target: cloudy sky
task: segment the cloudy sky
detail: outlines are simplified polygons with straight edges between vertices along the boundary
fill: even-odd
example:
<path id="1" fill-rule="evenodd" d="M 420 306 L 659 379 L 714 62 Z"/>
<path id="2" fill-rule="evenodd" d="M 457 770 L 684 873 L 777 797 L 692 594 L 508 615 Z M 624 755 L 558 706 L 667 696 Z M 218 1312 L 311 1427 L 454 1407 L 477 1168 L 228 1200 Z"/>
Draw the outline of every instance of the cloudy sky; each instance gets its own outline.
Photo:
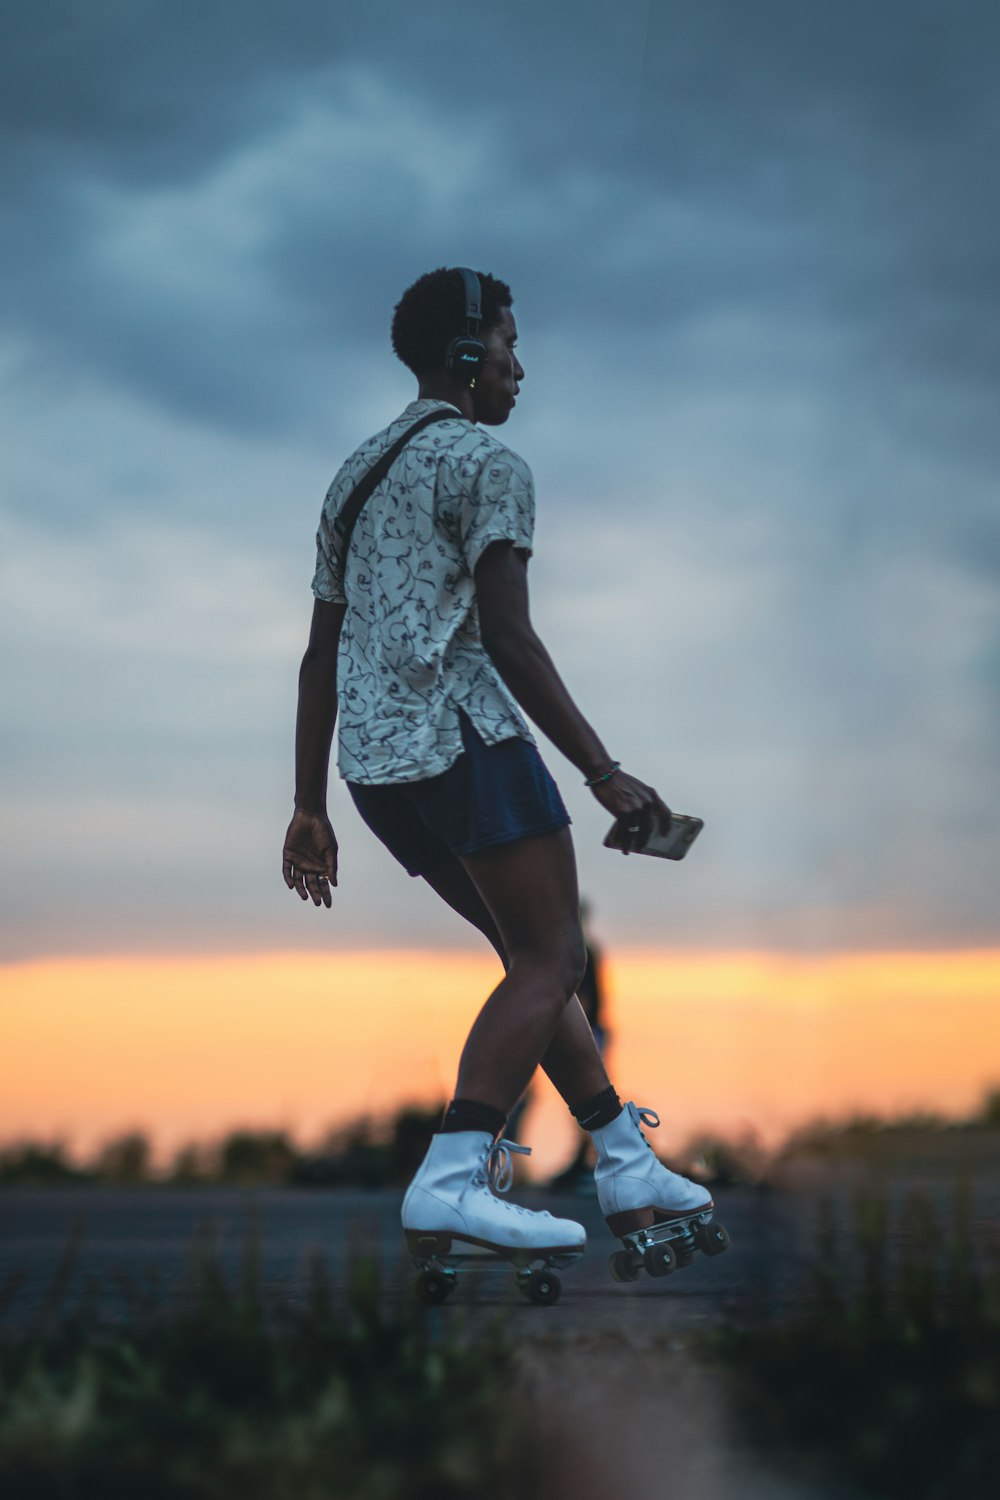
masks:
<path id="1" fill-rule="evenodd" d="M 600 849 L 606 819 L 555 750 L 548 755 L 574 817 L 582 880 L 610 943 L 804 950 L 984 946 L 996 943 L 1000 646 L 998 209 L 1000 11 L 987 0 L 620 0 L 508 0 L 503 4 L 232 0 L 52 0 L 6 7 L 0 46 L 3 464 L 0 522 L 3 651 L 2 956 L 464 943 L 455 921 L 374 845 L 337 786 L 330 805 L 342 844 L 342 882 L 332 914 L 301 908 L 279 881 L 280 843 L 290 808 L 295 677 L 308 623 L 315 524 L 326 485 L 345 454 L 411 399 L 411 381 L 387 345 L 392 304 L 414 277 L 439 264 L 471 264 L 512 282 L 526 376 L 524 397 L 503 436 L 534 468 L 540 509 L 532 581 L 535 620 L 571 687 L 615 754 L 707 829 L 685 865 L 620 859 Z"/>

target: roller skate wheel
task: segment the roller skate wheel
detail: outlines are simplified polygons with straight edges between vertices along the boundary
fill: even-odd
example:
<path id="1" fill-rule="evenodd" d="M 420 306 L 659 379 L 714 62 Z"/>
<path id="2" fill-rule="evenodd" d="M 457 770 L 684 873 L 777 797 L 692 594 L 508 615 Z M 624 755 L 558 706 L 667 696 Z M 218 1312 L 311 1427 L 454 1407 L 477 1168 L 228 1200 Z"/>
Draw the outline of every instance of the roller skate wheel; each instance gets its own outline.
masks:
<path id="1" fill-rule="evenodd" d="M 438 1305 L 444 1302 L 454 1289 L 456 1278 L 442 1271 L 426 1270 L 419 1273 L 416 1279 L 415 1288 L 418 1299 L 429 1305 Z"/>
<path id="2" fill-rule="evenodd" d="M 643 1265 L 648 1274 L 653 1277 L 662 1277 L 670 1274 L 676 1269 L 677 1261 L 674 1251 L 669 1243 L 664 1243 L 648 1246 L 643 1255 Z"/>
<path id="3" fill-rule="evenodd" d="M 559 1298 L 561 1291 L 561 1281 L 552 1271 L 537 1269 L 518 1279 L 518 1286 L 521 1293 L 528 1301 L 536 1305 L 553 1305 Z"/>
<path id="4" fill-rule="evenodd" d="M 620 1250 L 612 1253 L 609 1259 L 609 1268 L 612 1279 L 620 1283 L 629 1283 L 635 1281 L 640 1276 L 641 1266 L 636 1260 L 633 1251 Z"/>
<path id="5" fill-rule="evenodd" d="M 722 1225 L 714 1222 L 708 1224 L 700 1225 L 696 1231 L 696 1240 L 703 1253 L 709 1256 L 721 1254 L 728 1248 L 731 1242 L 728 1231 Z"/>

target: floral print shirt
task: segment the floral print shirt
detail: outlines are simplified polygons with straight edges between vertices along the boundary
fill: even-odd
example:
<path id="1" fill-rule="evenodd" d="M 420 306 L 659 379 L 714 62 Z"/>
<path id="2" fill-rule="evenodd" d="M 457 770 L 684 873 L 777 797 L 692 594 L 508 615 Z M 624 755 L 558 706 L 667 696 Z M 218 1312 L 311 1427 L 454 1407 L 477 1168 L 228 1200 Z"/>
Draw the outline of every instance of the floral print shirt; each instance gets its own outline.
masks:
<path id="1" fill-rule="evenodd" d="M 463 751 L 458 711 L 463 710 L 487 745 L 518 735 L 534 744 L 528 727 L 483 646 L 480 635 L 474 579 L 475 564 L 492 541 L 507 540 L 530 554 L 534 527 L 534 486 L 528 464 L 486 431 L 461 416 L 431 423 L 408 443 L 362 509 L 344 559 L 333 519 L 361 477 L 409 426 L 427 412 L 450 405 L 441 400 L 416 400 L 388 427 L 362 445 L 342 466 L 326 495 L 317 536 L 317 565 L 311 588 L 319 600 L 347 603 L 338 654 L 338 768 L 343 779 L 362 784 L 397 783 L 430 778 L 448 769 Z"/>

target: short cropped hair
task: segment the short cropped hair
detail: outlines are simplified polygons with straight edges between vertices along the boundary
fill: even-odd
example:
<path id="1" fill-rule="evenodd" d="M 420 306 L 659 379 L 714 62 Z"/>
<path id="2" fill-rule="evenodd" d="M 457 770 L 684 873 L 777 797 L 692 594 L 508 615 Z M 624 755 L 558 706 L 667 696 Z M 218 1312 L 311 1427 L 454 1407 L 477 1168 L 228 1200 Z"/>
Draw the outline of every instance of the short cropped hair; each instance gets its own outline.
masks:
<path id="1" fill-rule="evenodd" d="M 418 378 L 442 369 L 450 340 L 466 331 L 464 282 L 459 269 L 439 268 L 422 276 L 405 291 L 395 307 L 391 335 L 393 348 L 397 356 Z M 499 323 L 503 309 L 511 306 L 513 300 L 509 285 L 487 273 L 477 272 L 481 286 L 482 316 L 478 332 L 483 335 Z"/>

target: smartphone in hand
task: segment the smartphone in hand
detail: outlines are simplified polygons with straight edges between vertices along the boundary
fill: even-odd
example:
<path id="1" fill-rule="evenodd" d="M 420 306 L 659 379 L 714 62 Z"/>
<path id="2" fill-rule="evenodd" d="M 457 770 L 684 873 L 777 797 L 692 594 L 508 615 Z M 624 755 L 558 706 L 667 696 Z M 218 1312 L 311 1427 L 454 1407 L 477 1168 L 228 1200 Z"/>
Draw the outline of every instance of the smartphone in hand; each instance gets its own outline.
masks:
<path id="1" fill-rule="evenodd" d="M 675 860 L 682 860 L 705 824 L 699 817 L 673 813 L 667 826 L 660 819 L 655 820 L 651 834 L 644 846 L 632 852 Z M 621 848 L 616 838 L 618 827 L 617 821 L 609 831 L 604 840 L 604 846 L 613 849 Z"/>

